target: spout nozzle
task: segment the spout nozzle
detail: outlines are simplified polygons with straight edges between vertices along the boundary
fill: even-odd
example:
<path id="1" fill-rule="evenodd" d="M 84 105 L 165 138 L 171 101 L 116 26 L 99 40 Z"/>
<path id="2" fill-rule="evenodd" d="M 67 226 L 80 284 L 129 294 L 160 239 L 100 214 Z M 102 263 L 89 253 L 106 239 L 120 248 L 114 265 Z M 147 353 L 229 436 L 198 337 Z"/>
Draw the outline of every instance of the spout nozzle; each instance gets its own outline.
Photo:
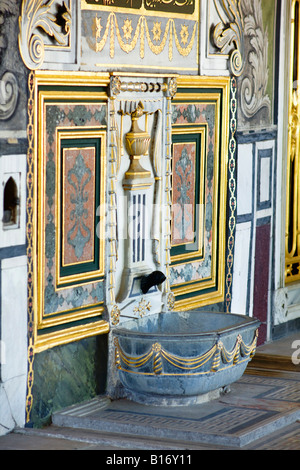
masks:
<path id="1" fill-rule="evenodd" d="M 152 286 L 159 285 L 162 283 L 166 280 L 166 276 L 160 271 L 155 271 L 146 276 L 143 276 L 141 280 L 141 289 L 143 294 L 146 294 Z"/>

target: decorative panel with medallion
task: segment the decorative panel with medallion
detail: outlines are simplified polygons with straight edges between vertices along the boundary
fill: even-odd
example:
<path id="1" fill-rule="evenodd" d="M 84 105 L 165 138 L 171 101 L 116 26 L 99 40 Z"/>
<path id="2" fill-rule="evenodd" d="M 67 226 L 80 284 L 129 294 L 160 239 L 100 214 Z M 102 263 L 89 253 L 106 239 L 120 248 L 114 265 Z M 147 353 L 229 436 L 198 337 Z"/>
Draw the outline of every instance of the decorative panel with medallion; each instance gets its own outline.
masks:
<path id="1" fill-rule="evenodd" d="M 35 188 L 37 215 L 35 226 L 35 238 L 37 249 L 37 270 L 35 274 L 37 327 L 35 347 L 42 349 L 51 345 L 82 337 L 107 331 L 107 323 L 102 320 L 104 305 L 105 243 L 105 189 L 107 122 L 107 99 L 105 86 L 96 85 L 96 81 L 84 87 L 67 84 L 70 80 L 57 84 L 49 77 L 38 74 L 37 87 L 37 123 L 35 127 L 37 140 L 35 176 L 37 183 Z"/>
<path id="2" fill-rule="evenodd" d="M 213 82 L 206 78 L 189 79 L 181 77 L 176 96 L 172 103 L 172 203 L 170 284 L 175 297 L 175 309 L 189 309 L 223 301 L 225 286 L 225 261 L 226 211 L 229 107 L 229 80 L 225 78 L 216 78 Z"/>

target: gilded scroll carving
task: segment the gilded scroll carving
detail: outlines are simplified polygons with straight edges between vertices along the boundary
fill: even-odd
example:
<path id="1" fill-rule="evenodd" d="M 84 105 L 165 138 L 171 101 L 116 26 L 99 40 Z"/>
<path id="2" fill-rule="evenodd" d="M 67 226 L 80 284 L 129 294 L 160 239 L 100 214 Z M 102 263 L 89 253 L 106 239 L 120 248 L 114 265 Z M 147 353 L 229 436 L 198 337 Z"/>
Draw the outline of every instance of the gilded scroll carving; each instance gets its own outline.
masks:
<path id="1" fill-rule="evenodd" d="M 300 155 L 299 151 L 300 135 L 300 127 L 299 114 L 300 108 L 299 79 L 298 81 L 300 66 L 297 50 L 299 47 L 299 34 L 300 30 L 299 19 L 299 1 L 293 1 L 291 7 L 290 55 L 289 94 L 289 111 L 288 134 L 287 157 L 286 178 L 287 183 L 286 194 L 286 216 L 285 239 L 285 280 L 286 284 L 292 282 L 299 281 L 300 275 L 300 239 L 299 234 L 300 230 L 299 213 L 299 181 Z"/>
<path id="2" fill-rule="evenodd" d="M 37 69 L 41 67 L 44 61 L 46 41 L 50 40 L 49 44 L 59 46 L 67 46 L 69 42 L 71 18 L 71 12 L 69 7 L 64 0 L 62 4 L 60 4 L 54 0 L 23 0 L 21 15 L 19 19 L 19 26 L 20 30 L 19 37 L 19 44 L 21 55 L 26 66 L 30 69 Z M 55 11 L 54 6 L 57 7 Z M 52 13 L 56 11 L 56 14 Z"/>
<path id="3" fill-rule="evenodd" d="M 268 31 L 263 27 L 262 9 L 261 0 L 242 0 L 241 4 L 244 17 L 244 33 L 249 39 L 251 49 L 248 55 L 248 65 L 241 83 L 241 108 L 244 115 L 250 119 L 259 111 L 265 107 L 270 114 L 271 106 L 270 98 L 266 93 L 268 79 L 268 67 L 267 63 L 268 53 Z"/>
<path id="4" fill-rule="evenodd" d="M 263 21 L 261 0 L 214 0 L 215 7 L 221 20 L 214 28 L 213 41 L 215 46 L 219 49 L 222 54 L 229 54 L 230 60 L 230 70 L 232 74 L 240 78 L 241 88 L 240 98 L 241 102 L 241 109 L 244 116 L 249 119 L 253 118 L 261 109 L 266 108 L 269 113 L 271 106 L 270 100 L 266 92 L 268 80 L 268 67 L 267 63 L 268 55 L 268 31 L 264 28 Z"/>
<path id="5" fill-rule="evenodd" d="M 0 120 L 7 120 L 14 114 L 17 104 L 19 92 L 18 82 L 14 74 L 10 72 L 5 72 L 2 76 L 0 83 Z"/>
<path id="6" fill-rule="evenodd" d="M 239 0 L 214 0 L 215 6 L 221 20 L 214 28 L 213 39 L 215 46 L 220 49 L 221 53 L 230 55 L 230 65 L 231 73 L 236 76 L 240 76 L 243 70 L 243 61 L 244 39 L 243 31 L 244 27 L 243 17 Z"/>

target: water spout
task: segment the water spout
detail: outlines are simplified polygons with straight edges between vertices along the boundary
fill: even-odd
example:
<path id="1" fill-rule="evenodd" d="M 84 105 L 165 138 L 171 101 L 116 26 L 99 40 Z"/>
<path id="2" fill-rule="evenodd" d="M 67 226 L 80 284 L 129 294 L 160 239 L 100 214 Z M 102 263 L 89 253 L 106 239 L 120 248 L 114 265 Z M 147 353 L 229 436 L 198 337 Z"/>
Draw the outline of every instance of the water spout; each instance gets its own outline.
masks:
<path id="1" fill-rule="evenodd" d="M 154 271 L 148 275 L 141 278 L 141 289 L 144 295 L 145 294 L 147 293 L 151 287 L 159 285 L 165 281 L 166 280 L 166 276 L 160 271 Z"/>

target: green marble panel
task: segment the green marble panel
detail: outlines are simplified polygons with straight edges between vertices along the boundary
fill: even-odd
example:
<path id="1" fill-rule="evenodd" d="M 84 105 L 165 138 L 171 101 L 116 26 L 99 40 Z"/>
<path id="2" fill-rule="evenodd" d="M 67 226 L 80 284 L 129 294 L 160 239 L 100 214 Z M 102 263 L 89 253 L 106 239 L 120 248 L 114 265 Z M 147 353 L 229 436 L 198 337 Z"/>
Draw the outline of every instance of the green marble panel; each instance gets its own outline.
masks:
<path id="1" fill-rule="evenodd" d="M 107 363 L 107 335 L 100 335 L 50 349 L 35 355 L 34 366 L 33 403 L 31 418 L 31 426 L 38 427 L 50 423 L 53 412 L 74 404 L 90 399 L 97 395 L 105 392 L 106 385 Z"/>

